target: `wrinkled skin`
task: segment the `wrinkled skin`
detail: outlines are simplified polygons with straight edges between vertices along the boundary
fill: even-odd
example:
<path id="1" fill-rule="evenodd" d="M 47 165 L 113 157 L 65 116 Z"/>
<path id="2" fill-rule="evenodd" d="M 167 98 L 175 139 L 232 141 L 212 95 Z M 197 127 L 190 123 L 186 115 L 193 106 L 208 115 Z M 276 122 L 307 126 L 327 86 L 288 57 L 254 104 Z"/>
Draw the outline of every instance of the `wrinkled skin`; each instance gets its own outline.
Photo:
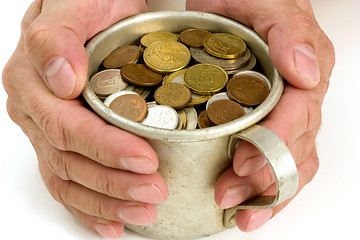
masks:
<path id="1" fill-rule="evenodd" d="M 78 99 L 86 80 L 87 70 L 87 56 L 84 47 L 85 42 L 97 33 L 125 17 L 147 11 L 146 1 L 142 0 L 110 0 L 106 1 L 86 0 L 42 0 L 35 0 L 23 18 L 21 39 L 13 55 L 3 71 L 3 84 L 8 96 L 7 109 L 12 120 L 20 126 L 32 143 L 37 155 L 42 178 L 52 196 L 72 212 L 89 228 L 108 238 L 118 238 L 124 233 L 124 223 L 144 225 L 153 223 L 156 218 L 155 204 L 164 202 L 169 194 L 165 181 L 157 171 L 158 161 L 156 154 L 145 140 L 108 124 L 94 113 L 88 110 L 82 101 Z M 299 191 L 314 177 L 319 165 L 315 143 L 315 139 L 321 124 L 321 106 L 328 87 L 328 83 L 334 63 L 334 50 L 332 44 L 317 24 L 308 0 L 247 1 L 243 0 L 187 0 L 187 9 L 211 12 L 226 16 L 254 28 L 268 43 L 271 58 L 274 64 L 287 81 L 283 95 L 279 103 L 261 124 L 277 133 L 286 144 L 295 159 L 299 174 Z M 258 150 L 248 143 L 243 142 L 237 148 L 232 167 L 226 170 L 217 181 L 215 192 L 215 201 L 222 208 L 234 206 L 255 195 L 272 193 L 276 191 L 271 170 Z M 265 210 L 239 210 L 236 215 L 237 225 L 243 231 L 255 230 L 284 208 L 291 199 L 271 209 Z"/>

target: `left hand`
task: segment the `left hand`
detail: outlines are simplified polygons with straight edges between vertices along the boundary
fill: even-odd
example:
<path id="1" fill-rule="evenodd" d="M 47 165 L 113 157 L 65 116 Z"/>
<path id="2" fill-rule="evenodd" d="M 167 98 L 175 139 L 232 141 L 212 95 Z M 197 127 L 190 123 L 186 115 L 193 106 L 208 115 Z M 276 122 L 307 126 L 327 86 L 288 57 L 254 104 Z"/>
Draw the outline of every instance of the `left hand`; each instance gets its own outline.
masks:
<path id="1" fill-rule="evenodd" d="M 333 45 L 317 23 L 310 4 L 308 0 L 283 0 L 265 1 L 225 0 L 221 1 L 207 0 L 187 0 L 187 10 L 207 11 L 228 17 L 238 21 L 252 28 L 268 43 L 271 60 L 280 73 L 287 81 L 282 97 L 275 108 L 260 124 L 274 131 L 285 143 L 289 149 L 296 163 L 299 175 L 299 191 L 312 180 L 317 171 L 319 164 L 315 143 L 315 139 L 321 125 L 321 106 L 329 84 L 329 80 L 335 61 L 335 57 Z M 233 167 L 228 169 L 219 177 L 215 191 L 215 201 L 222 208 L 229 208 L 259 194 L 274 194 L 276 190 L 272 171 L 265 158 L 254 146 L 247 142 L 241 142 L 236 150 L 233 162 Z M 256 229 L 264 224 L 286 206 L 292 200 L 290 199 L 271 209 L 255 210 L 238 210 L 236 214 L 236 222 L 240 230 L 248 232 Z"/>

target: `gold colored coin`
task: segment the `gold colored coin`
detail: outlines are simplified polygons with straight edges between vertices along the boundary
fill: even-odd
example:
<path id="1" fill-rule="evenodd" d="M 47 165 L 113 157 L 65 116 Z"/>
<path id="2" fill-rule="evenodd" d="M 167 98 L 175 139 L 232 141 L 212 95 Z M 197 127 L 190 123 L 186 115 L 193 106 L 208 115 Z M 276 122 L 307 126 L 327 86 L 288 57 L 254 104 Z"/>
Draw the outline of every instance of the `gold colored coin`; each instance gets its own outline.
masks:
<path id="1" fill-rule="evenodd" d="M 188 29 L 183 31 L 182 31 L 179 36 L 180 41 L 188 47 L 199 48 L 203 47 L 204 40 L 210 35 L 213 33 L 203 29 Z"/>
<path id="2" fill-rule="evenodd" d="M 194 92 L 194 93 L 202 95 L 211 95 L 219 92 L 225 87 L 228 80 L 228 76 L 226 72 L 222 68 L 212 64 L 198 64 L 189 68 L 186 72 L 184 76 L 184 81 L 186 86 Z"/>
<path id="3" fill-rule="evenodd" d="M 143 36 L 140 40 L 141 45 L 144 49 L 148 47 L 152 44 L 157 42 L 168 41 L 172 41 L 177 42 L 178 38 L 179 37 L 175 34 L 170 32 L 152 32 Z"/>
<path id="4" fill-rule="evenodd" d="M 154 71 L 162 74 L 166 74 L 177 71 L 187 66 L 191 59 L 191 55 L 189 50 L 186 46 L 182 44 L 177 42 L 173 42 L 169 41 L 170 42 L 158 42 L 153 44 L 145 49 L 143 57 L 145 63 L 148 68 Z"/>
<path id="5" fill-rule="evenodd" d="M 110 103 L 109 108 L 118 113 L 119 115 L 124 117 L 133 121 L 140 122 L 146 117 L 147 113 L 147 104 L 145 100 L 141 97 L 139 95 L 133 94 L 127 94 L 118 97 Z"/>
<path id="6" fill-rule="evenodd" d="M 186 129 L 187 123 L 187 118 L 185 110 L 183 108 L 178 110 L 177 111 L 177 112 L 181 120 L 180 123 L 181 121 L 181 127 L 178 128 L 181 129 Z"/>
<path id="7" fill-rule="evenodd" d="M 162 105 L 166 105 L 171 107 L 175 109 L 179 109 L 185 106 L 191 99 L 191 91 L 185 86 L 181 84 L 173 83 L 169 84 L 163 85 L 156 90 L 154 94 L 155 99 L 158 104 Z"/>
<path id="8" fill-rule="evenodd" d="M 182 69 L 178 71 L 177 71 L 166 76 L 163 81 L 163 85 L 165 85 L 171 83 L 177 83 L 185 85 L 184 80 L 184 75 L 187 70 L 188 69 Z M 199 94 L 192 93 L 191 96 L 191 101 L 186 105 L 189 107 L 191 107 L 199 105 L 208 101 L 211 96 L 197 95 Z"/>
<path id="9" fill-rule="evenodd" d="M 216 101 L 209 105 L 209 106 L 207 110 L 209 120 L 213 123 L 217 125 L 221 125 L 239 118 L 245 115 L 245 111 L 241 105 L 234 101 L 221 99 Z"/>
<path id="10" fill-rule="evenodd" d="M 104 67 L 109 69 L 113 69 L 120 68 L 125 65 L 128 64 L 136 62 L 139 59 L 141 55 L 141 51 L 139 47 L 134 45 L 128 45 L 119 48 L 113 51 L 104 59 L 103 64 Z"/>
<path id="11" fill-rule="evenodd" d="M 155 86 L 161 83 L 162 81 L 162 75 L 158 73 L 156 73 L 147 68 L 144 64 L 127 64 L 121 68 L 121 72 L 120 73 L 123 79 L 128 82 L 138 86 Z"/>
<path id="12" fill-rule="evenodd" d="M 243 55 L 247 49 L 246 44 L 242 39 L 234 35 L 226 33 L 216 33 L 207 37 L 204 41 L 204 47 L 207 52 L 212 55 L 216 57 L 227 59 L 233 59 Z"/>
<path id="13" fill-rule="evenodd" d="M 214 56 L 209 54 L 204 48 L 190 48 L 190 51 L 193 59 L 198 63 L 207 63 L 216 65 L 224 69 L 225 71 L 238 69 L 248 64 L 250 60 L 251 54 L 250 50 L 248 48 L 245 52 L 244 55 L 237 58 L 231 59 L 226 59 L 218 58 Z"/>

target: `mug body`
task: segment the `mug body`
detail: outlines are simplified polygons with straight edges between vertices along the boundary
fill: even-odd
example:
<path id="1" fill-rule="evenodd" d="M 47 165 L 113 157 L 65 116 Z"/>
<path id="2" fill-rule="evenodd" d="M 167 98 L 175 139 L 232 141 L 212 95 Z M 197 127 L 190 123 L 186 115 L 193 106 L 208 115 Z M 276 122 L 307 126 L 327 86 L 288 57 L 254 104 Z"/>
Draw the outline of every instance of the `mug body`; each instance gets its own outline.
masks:
<path id="1" fill-rule="evenodd" d="M 147 139 L 159 157 L 159 171 L 169 186 L 169 196 L 166 202 L 157 206 L 157 221 L 151 226 L 140 226 L 128 225 L 128 227 L 142 234 L 158 239 L 192 239 L 207 236 L 227 229 L 223 225 L 224 211 L 217 206 L 214 200 L 214 189 L 217 178 L 232 163 L 227 151 L 230 136 L 250 127 L 265 117 L 274 107 L 280 98 L 283 88 L 283 81 L 271 62 L 266 43 L 252 30 L 232 20 L 217 15 L 199 12 L 181 11 L 167 11 L 165 12 L 155 12 L 142 14 L 122 20 L 94 37 L 86 46 L 89 57 L 89 65 L 88 80 L 83 93 L 84 98 L 94 111 L 110 123 L 118 127 Z M 256 56 L 258 63 L 269 80 L 271 85 L 270 93 L 266 100 L 253 111 L 245 116 L 231 122 L 221 125 L 203 129 L 187 130 L 167 130 L 147 126 L 131 121 L 120 116 L 105 106 L 92 90 L 89 84 L 89 79 L 96 73 L 107 55 L 118 47 L 133 44 L 139 44 L 139 38 L 148 33 L 158 31 L 166 31 L 177 33 L 190 28 L 196 28 L 205 29 L 212 32 L 221 32 L 234 34 L 243 39 L 252 53 Z"/>

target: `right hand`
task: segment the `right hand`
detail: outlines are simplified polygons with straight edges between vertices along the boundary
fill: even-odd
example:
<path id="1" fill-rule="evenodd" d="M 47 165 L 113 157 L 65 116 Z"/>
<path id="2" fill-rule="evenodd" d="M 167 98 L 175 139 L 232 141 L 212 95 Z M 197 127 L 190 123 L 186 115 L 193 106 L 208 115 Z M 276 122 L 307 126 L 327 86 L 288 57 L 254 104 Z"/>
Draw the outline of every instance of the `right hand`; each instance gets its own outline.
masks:
<path id="1" fill-rule="evenodd" d="M 23 18 L 21 39 L 14 53 L 3 72 L 3 83 L 8 96 L 7 109 L 12 120 L 19 125 L 32 142 L 38 158 L 40 171 L 45 184 L 53 197 L 71 211 L 89 228 L 108 238 L 119 238 L 124 232 L 124 223 L 143 225 L 152 224 L 156 218 L 156 210 L 154 204 L 164 202 L 168 194 L 168 190 L 165 181 L 157 171 L 158 161 L 156 154 L 149 144 L 143 139 L 110 125 L 90 110 L 86 106 L 78 97 L 82 90 L 86 80 L 88 65 L 88 58 L 84 46 L 85 42 L 97 33 L 123 18 L 146 11 L 147 9 L 145 0 L 115 0 L 111 1 L 79 0 L 35 0 Z"/>

